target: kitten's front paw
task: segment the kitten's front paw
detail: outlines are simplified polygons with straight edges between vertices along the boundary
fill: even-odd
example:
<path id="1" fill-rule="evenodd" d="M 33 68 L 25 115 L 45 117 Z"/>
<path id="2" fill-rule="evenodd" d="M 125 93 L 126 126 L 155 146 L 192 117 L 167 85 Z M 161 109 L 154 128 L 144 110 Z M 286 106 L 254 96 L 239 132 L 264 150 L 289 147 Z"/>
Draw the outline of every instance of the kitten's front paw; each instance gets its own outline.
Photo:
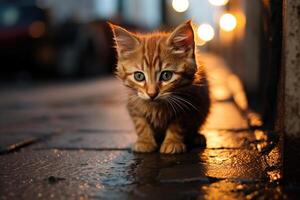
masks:
<path id="1" fill-rule="evenodd" d="M 169 154 L 183 153 L 186 152 L 186 145 L 184 143 L 180 142 L 170 141 L 166 141 L 168 142 L 164 142 L 161 146 L 160 149 L 160 153 Z"/>
<path id="2" fill-rule="evenodd" d="M 139 141 L 137 142 L 133 145 L 132 149 L 134 152 L 145 153 L 149 153 L 155 151 L 157 147 L 157 145 L 150 142 Z"/>

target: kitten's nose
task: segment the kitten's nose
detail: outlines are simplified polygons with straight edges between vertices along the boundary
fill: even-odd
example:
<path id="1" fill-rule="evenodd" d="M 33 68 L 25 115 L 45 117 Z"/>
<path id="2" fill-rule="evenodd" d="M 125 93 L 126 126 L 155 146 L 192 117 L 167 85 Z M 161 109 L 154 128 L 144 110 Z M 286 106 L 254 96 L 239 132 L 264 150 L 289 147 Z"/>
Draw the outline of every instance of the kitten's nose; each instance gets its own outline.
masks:
<path id="1" fill-rule="evenodd" d="M 147 89 L 147 93 L 148 95 L 151 99 L 152 100 L 156 98 L 158 94 L 158 88 L 157 90 L 156 86 L 149 85 Z"/>
<path id="2" fill-rule="evenodd" d="M 152 100 L 156 98 L 158 94 L 158 92 L 156 91 L 152 93 L 147 92 L 148 95 L 151 99 Z"/>

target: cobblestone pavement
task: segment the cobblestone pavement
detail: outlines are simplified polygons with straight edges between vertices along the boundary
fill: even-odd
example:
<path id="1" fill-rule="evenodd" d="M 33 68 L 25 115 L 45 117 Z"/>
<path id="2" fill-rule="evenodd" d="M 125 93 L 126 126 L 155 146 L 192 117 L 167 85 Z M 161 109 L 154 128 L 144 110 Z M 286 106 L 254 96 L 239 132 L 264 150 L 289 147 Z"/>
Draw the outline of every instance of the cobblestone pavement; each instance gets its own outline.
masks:
<path id="1" fill-rule="evenodd" d="M 246 103 L 237 79 L 226 69 L 221 61 L 212 57 L 207 57 L 204 61 L 209 68 L 212 81 L 211 87 L 214 100 L 211 114 L 206 125 L 201 132 L 206 138 L 206 146 L 181 155 L 162 155 L 158 153 L 144 154 L 131 153 L 130 146 L 136 139 L 131 121 L 125 108 L 125 90 L 115 78 L 104 78 L 97 80 L 78 83 L 60 84 L 24 89 L 5 90 L 1 91 L 0 107 L 1 111 L 0 120 L 0 199 L 258 199 L 280 199 L 285 198 L 281 184 L 281 147 L 279 138 L 276 133 L 260 129 L 260 122 L 256 115 L 246 110 Z"/>

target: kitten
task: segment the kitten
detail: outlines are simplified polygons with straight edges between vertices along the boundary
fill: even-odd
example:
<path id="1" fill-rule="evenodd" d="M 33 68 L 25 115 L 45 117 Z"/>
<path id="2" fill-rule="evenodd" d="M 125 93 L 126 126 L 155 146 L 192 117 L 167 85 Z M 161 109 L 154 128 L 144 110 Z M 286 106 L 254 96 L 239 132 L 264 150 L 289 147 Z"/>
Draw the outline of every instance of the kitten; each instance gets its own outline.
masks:
<path id="1" fill-rule="evenodd" d="M 198 130 L 204 122 L 209 112 L 210 102 L 208 84 L 203 66 L 197 64 L 195 53 L 194 31 L 190 20 L 178 26 L 172 33 L 157 32 L 148 34 L 142 34 L 132 33 L 116 25 L 110 24 L 114 35 L 118 59 L 116 74 L 130 90 L 127 107 L 131 117 L 134 123 L 138 138 L 133 147 L 133 151 L 138 152 L 152 152 L 158 149 L 160 144 L 160 152 L 168 154 L 182 153 L 186 151 L 186 145 L 192 142 L 199 135 Z"/>

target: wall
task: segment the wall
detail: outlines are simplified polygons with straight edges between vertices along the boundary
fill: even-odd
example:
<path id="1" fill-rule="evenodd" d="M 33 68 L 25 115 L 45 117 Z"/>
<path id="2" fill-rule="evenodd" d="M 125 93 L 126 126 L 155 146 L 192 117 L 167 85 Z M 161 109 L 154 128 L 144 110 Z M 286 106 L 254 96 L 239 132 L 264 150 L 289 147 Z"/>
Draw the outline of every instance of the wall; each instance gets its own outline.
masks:
<path id="1" fill-rule="evenodd" d="M 284 75 L 285 73 L 284 82 L 284 113 L 284 125 L 285 133 L 289 136 L 296 136 L 300 137 L 300 1 L 290 0 L 285 0 L 284 11 L 284 64 Z"/>

